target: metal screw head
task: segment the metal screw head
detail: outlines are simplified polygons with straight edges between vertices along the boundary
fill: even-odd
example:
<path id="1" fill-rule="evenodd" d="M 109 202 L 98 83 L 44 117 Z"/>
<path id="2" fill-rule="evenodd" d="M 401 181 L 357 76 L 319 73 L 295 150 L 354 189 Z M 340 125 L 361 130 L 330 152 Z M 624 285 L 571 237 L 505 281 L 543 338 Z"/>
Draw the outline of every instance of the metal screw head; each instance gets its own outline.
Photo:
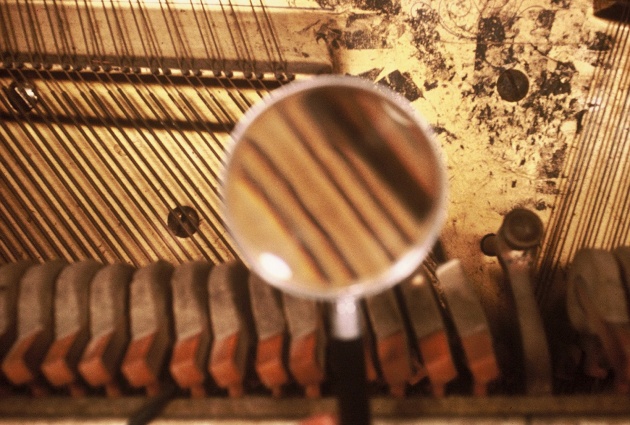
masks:
<path id="1" fill-rule="evenodd" d="M 188 206 L 178 206 L 169 212 L 167 220 L 167 225 L 174 235 L 181 238 L 188 238 L 197 232 L 199 228 L 199 216 L 196 210 Z"/>
<path id="2" fill-rule="evenodd" d="M 529 88 L 529 81 L 526 75 L 521 71 L 514 69 L 510 69 L 501 73 L 497 81 L 497 90 L 501 98 L 509 102 L 516 102 L 522 99 L 527 95 Z"/>
<path id="3" fill-rule="evenodd" d="M 542 240 L 543 232 L 543 224 L 539 217 L 533 212 L 529 210 L 521 208 L 517 208 L 509 212 L 505 217 L 499 233 L 508 246 L 515 250 L 525 250 L 533 248 L 539 245 Z"/>
<path id="4" fill-rule="evenodd" d="M 35 86 L 27 82 L 21 82 L 13 81 L 5 92 L 9 102 L 16 112 L 23 114 L 30 112 L 35 106 L 38 100 L 37 92 Z"/>
<path id="5" fill-rule="evenodd" d="M 497 256 L 498 249 L 497 246 L 497 236 L 492 233 L 484 235 L 480 242 L 480 246 L 481 250 L 484 255 L 493 257 Z"/>

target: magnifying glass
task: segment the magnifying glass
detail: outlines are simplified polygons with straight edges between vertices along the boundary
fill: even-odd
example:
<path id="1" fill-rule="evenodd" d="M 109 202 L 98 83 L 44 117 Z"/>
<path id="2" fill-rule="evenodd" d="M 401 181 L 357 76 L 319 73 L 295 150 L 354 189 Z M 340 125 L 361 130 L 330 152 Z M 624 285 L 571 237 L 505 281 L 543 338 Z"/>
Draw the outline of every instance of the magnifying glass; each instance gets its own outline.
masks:
<path id="1" fill-rule="evenodd" d="M 222 182 L 225 222 L 244 260 L 252 270 L 270 284 L 293 295 L 330 302 L 333 367 L 337 368 L 332 378 L 337 382 L 340 420 L 342 424 L 366 424 L 370 422 L 364 369 L 360 299 L 391 287 L 412 273 L 424 259 L 436 240 L 446 215 L 446 174 L 439 148 L 428 126 L 404 97 L 386 88 L 358 78 L 346 76 L 322 76 L 285 85 L 248 111 L 233 131 L 233 141 Z"/>

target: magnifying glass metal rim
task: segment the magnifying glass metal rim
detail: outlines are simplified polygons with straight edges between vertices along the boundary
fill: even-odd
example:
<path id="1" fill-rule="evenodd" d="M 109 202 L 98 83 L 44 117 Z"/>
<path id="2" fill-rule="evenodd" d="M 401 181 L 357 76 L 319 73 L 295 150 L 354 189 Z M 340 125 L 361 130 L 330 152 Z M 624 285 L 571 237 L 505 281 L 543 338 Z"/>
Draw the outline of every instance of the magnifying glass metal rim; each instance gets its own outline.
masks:
<path id="1" fill-rule="evenodd" d="M 220 193 L 223 204 L 222 210 L 225 224 L 246 264 L 264 280 L 281 290 L 293 295 L 320 300 L 336 301 L 342 298 L 358 298 L 381 292 L 403 280 L 411 274 L 426 257 L 436 241 L 446 219 L 446 209 L 448 198 L 446 168 L 442 152 L 431 128 L 409 102 L 406 98 L 388 88 L 357 77 L 342 75 L 326 75 L 295 81 L 272 91 L 270 95 L 250 108 L 238 122 L 231 134 L 232 142 L 227 150 L 227 162 L 220 177 Z M 320 289 L 314 287 L 307 282 L 300 282 L 293 279 L 282 280 L 258 266 L 258 260 L 252 257 L 244 237 L 236 231 L 229 209 L 226 189 L 234 157 L 234 151 L 241 141 L 249 128 L 267 109 L 293 95 L 322 87 L 354 88 L 371 92 L 396 105 L 422 130 L 435 158 L 437 179 L 441 187 L 437 199 L 428 219 L 432 224 L 428 233 L 390 266 L 380 274 L 365 278 L 345 286 L 332 286 Z"/>

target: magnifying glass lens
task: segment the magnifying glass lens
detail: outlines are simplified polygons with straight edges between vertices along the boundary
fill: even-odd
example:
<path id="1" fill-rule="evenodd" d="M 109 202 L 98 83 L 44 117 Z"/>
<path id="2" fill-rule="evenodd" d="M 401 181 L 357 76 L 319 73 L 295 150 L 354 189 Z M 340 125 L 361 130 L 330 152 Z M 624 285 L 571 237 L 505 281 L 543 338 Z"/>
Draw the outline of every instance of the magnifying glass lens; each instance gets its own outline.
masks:
<path id="1" fill-rule="evenodd" d="M 434 243 L 443 220 L 445 207 L 445 175 L 437 147 L 428 129 L 405 100 L 383 88 L 351 78 L 331 77 L 292 84 L 249 113 L 233 133 L 237 143 L 231 153 L 225 176 L 224 197 L 228 225 L 246 260 L 255 271 L 270 283 L 295 294 L 334 299 L 346 295 L 363 295 L 380 291 L 402 279 L 416 267 Z"/>

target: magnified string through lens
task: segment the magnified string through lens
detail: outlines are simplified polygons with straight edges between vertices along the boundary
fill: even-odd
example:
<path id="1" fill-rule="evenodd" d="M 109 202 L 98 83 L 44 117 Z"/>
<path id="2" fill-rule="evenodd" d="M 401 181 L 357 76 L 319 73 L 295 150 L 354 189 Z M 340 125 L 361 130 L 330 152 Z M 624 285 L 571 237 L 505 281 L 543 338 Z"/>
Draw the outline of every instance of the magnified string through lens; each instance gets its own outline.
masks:
<path id="1" fill-rule="evenodd" d="M 250 111 L 234 132 L 236 144 L 232 151 L 225 175 L 224 196 L 228 226 L 248 262 L 262 277 L 281 288 L 300 295 L 333 298 L 343 295 L 375 292 L 405 277 L 422 259 L 435 240 L 444 217 L 445 201 L 445 175 L 438 149 L 427 127 L 402 97 L 364 81 L 348 77 L 320 77 L 309 81 L 294 83 L 280 90 L 268 101 Z"/>

